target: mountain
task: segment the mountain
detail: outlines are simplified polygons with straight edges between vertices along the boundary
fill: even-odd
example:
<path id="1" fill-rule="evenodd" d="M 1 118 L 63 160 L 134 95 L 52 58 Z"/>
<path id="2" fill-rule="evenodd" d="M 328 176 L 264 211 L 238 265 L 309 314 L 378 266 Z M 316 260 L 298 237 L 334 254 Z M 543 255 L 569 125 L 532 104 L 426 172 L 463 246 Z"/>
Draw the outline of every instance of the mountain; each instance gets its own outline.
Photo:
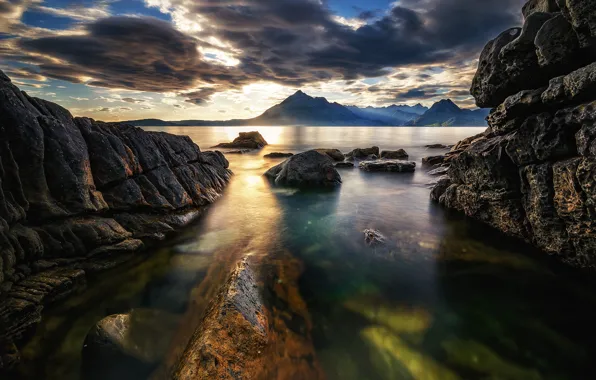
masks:
<path id="1" fill-rule="evenodd" d="M 270 108 L 259 116 L 251 119 L 239 119 L 220 121 L 198 120 L 165 121 L 158 119 L 151 119 L 133 120 L 123 122 L 139 126 L 246 126 L 293 125 L 330 126 L 401 126 L 406 125 L 421 126 L 430 125 L 477 126 L 487 125 L 484 119 L 488 115 L 488 110 L 479 110 L 473 111 L 460 108 L 450 100 L 443 100 L 435 104 L 429 109 L 419 104 L 414 106 L 402 105 L 393 105 L 385 107 L 368 107 L 344 106 L 335 102 L 331 103 L 324 97 L 312 97 L 301 91 L 298 91 L 282 102 Z"/>
<path id="2" fill-rule="evenodd" d="M 432 105 L 430 109 L 420 116 L 413 120 L 407 123 L 407 125 L 414 126 L 487 126 L 486 118 L 491 110 L 487 109 L 480 109 L 476 110 L 462 109 L 459 107 L 449 99 L 444 99 Z"/>
<path id="3" fill-rule="evenodd" d="M 396 126 L 403 125 L 416 118 L 428 110 L 428 108 L 418 104 L 414 106 L 400 105 L 393 105 L 386 107 L 372 107 L 370 106 L 363 108 L 355 106 L 347 106 L 353 113 L 362 118 L 379 121 L 386 125 L 391 125 Z"/>
<path id="4" fill-rule="evenodd" d="M 251 120 L 251 124 L 258 125 L 335 125 L 380 125 L 380 122 L 365 118 L 359 116 L 346 107 L 337 103 L 330 103 L 326 98 L 320 97 L 312 97 L 299 90 L 294 94 L 286 99 L 281 103 L 272 107 L 259 116 Z"/>

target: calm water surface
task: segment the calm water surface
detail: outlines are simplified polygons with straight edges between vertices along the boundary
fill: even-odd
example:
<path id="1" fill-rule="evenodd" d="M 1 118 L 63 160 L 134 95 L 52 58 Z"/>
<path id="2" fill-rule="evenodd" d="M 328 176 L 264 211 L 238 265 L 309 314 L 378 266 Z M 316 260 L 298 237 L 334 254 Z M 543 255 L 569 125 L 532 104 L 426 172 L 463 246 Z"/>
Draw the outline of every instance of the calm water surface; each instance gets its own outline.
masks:
<path id="1" fill-rule="evenodd" d="M 578 274 L 560 268 L 526 246 L 510 240 L 460 216 L 451 215 L 429 201 L 428 183 L 434 179 L 421 170 L 413 174 L 368 174 L 357 169 L 342 169 L 343 186 L 335 192 L 304 192 L 271 188 L 262 175 L 267 169 L 283 160 L 264 160 L 263 155 L 273 151 L 298 153 L 311 148 L 337 148 L 343 151 L 377 145 L 384 149 L 405 148 L 413 161 L 445 151 L 424 149 L 424 145 L 435 143 L 453 144 L 483 130 L 479 128 L 197 127 L 145 128 L 190 136 L 204 150 L 217 143 L 232 140 L 241 131 L 258 129 L 271 145 L 259 152 L 227 156 L 235 176 L 221 199 L 207 211 L 204 217 L 180 237 L 149 254 L 147 259 L 108 273 L 90 283 L 90 290 L 51 309 L 31 343 L 23 350 L 25 361 L 22 372 L 24 378 L 80 379 L 80 350 L 86 332 L 100 318 L 115 313 L 148 309 L 159 312 L 139 328 L 159 353 L 166 350 L 179 322 L 199 314 L 235 260 L 246 255 L 272 255 L 285 251 L 304 263 L 299 289 L 309 309 L 314 328 L 313 338 L 319 361 L 329 380 L 404 379 L 430 380 L 457 379 L 595 379 L 594 356 L 596 352 L 596 295 L 593 284 L 580 279 Z M 363 229 L 378 228 L 387 238 L 387 246 L 372 248 L 364 245 Z M 151 340 L 157 333 L 163 339 Z"/>

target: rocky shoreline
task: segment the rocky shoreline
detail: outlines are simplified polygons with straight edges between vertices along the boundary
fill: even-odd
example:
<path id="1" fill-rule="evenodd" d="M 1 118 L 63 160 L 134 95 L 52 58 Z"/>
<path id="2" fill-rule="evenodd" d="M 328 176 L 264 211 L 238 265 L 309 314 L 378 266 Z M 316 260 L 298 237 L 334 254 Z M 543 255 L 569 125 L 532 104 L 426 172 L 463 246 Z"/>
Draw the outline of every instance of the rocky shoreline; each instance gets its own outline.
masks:
<path id="1" fill-rule="evenodd" d="M 41 320 L 44 308 L 84 288 L 88 274 L 111 268 L 131 258 L 142 249 L 194 221 L 207 206 L 219 197 L 231 176 L 227 160 L 220 152 L 203 152 L 187 137 L 145 131 L 132 126 L 99 122 L 85 118 L 74 118 L 66 109 L 45 100 L 30 97 L 11 83 L 10 79 L 0 72 L 0 225 L 0 371 L 9 370 L 19 362 L 19 343 L 27 339 Z"/>
<path id="2" fill-rule="evenodd" d="M 524 8 L 525 23 L 522 29 L 514 28 L 506 31 L 488 43 L 481 55 L 480 63 L 470 91 L 480 107 L 494 107 L 488 118 L 489 128 L 451 158 L 448 178 L 440 181 L 430 196 L 443 205 L 486 223 L 507 234 L 527 241 L 571 266 L 596 269 L 596 191 L 596 39 L 596 1 L 530 0 Z"/>

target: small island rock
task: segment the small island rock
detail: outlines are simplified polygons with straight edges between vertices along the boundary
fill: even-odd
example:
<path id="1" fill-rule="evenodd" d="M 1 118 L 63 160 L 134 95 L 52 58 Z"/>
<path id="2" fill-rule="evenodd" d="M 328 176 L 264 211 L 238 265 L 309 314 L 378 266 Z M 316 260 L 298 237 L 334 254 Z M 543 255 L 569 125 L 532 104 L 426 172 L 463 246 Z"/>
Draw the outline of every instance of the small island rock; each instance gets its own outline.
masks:
<path id="1" fill-rule="evenodd" d="M 292 153 L 273 152 L 272 152 L 263 156 L 265 158 L 286 158 L 295 155 Z"/>
<path id="2" fill-rule="evenodd" d="M 320 153 L 314 150 L 310 150 L 293 156 L 276 166 L 268 170 L 264 175 L 276 185 L 294 187 L 334 187 L 341 184 L 341 177 L 335 168 L 332 160 L 328 155 Z"/>
<path id="3" fill-rule="evenodd" d="M 380 155 L 380 150 L 378 146 L 374 146 L 370 148 L 358 148 L 353 150 L 344 156 L 351 160 L 359 159 L 357 160 L 372 159 L 377 159 Z"/>
<path id="4" fill-rule="evenodd" d="M 239 148 L 256 149 L 260 149 L 269 144 L 267 142 L 263 137 L 258 131 L 253 131 L 251 132 L 240 132 L 238 137 L 234 141 L 230 143 L 220 143 L 213 148 Z"/>
<path id="5" fill-rule="evenodd" d="M 338 162 L 344 161 L 345 157 L 344 155 L 340 150 L 336 149 L 320 148 L 318 148 L 314 150 L 320 153 L 328 155 L 329 157 L 335 161 L 340 161 Z"/>
<path id="6" fill-rule="evenodd" d="M 407 159 L 409 156 L 407 152 L 403 149 L 398 149 L 400 150 L 390 151 L 382 151 L 380 155 L 381 159 Z"/>
<path id="7" fill-rule="evenodd" d="M 416 163 L 408 161 L 384 160 L 376 160 L 374 161 L 364 161 L 359 163 L 359 168 L 366 171 L 375 172 L 415 172 Z"/>

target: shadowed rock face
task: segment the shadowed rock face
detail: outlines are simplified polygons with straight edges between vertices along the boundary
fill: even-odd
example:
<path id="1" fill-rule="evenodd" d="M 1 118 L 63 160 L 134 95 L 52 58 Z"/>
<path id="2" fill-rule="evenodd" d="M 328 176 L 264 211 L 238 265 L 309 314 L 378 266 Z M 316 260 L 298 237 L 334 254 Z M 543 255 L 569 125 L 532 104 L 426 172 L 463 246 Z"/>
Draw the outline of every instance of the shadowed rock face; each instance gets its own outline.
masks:
<path id="1" fill-rule="evenodd" d="M 449 178 L 443 179 L 432 191 L 431 198 L 450 208 L 460 210 L 469 216 L 485 222 L 506 233 L 524 239 L 572 266 L 596 268 L 596 117 L 596 103 L 595 20 L 596 0 L 560 0 L 554 1 L 532 0 L 523 8 L 526 19 L 523 31 L 516 37 L 512 31 L 506 32 L 488 44 L 481 56 L 481 60 L 471 91 L 479 105 L 495 107 L 489 116 L 489 127 L 485 133 L 455 147 L 458 152 L 450 161 Z"/>
<path id="2" fill-rule="evenodd" d="M 74 118 L 66 109 L 45 100 L 30 97 L 13 85 L 4 73 L 0 75 L 0 371 L 18 362 L 18 352 L 14 348 L 14 342 L 25 338 L 40 320 L 45 307 L 83 287 L 87 274 L 112 267 L 130 258 L 132 253 L 186 225 L 200 215 L 200 210 L 218 198 L 231 175 L 226 158 L 220 152 L 202 152 L 188 137 L 149 132 L 127 125 L 100 122 L 85 118 Z"/>

